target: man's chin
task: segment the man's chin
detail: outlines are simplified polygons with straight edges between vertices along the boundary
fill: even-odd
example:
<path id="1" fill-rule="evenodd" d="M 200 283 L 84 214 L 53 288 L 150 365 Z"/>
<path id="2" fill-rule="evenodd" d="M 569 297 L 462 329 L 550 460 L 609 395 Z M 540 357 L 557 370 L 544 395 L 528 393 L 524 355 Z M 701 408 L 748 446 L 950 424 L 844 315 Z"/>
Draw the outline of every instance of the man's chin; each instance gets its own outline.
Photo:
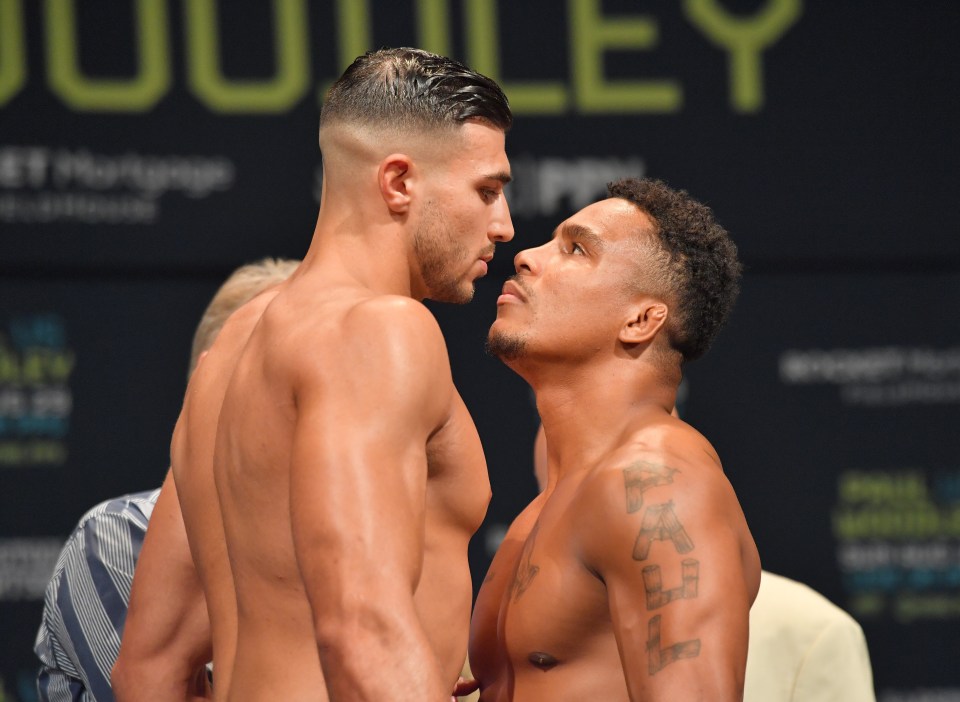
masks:
<path id="1" fill-rule="evenodd" d="M 473 282 L 465 281 L 457 281 L 457 282 L 431 292 L 430 299 L 434 301 L 453 304 L 467 304 L 473 300 L 475 293 L 475 287 Z"/>
<path id="2" fill-rule="evenodd" d="M 519 359 L 525 355 L 526 347 L 526 341 L 523 337 L 499 332 L 492 329 L 487 338 L 485 346 L 487 353 L 507 363 Z"/>

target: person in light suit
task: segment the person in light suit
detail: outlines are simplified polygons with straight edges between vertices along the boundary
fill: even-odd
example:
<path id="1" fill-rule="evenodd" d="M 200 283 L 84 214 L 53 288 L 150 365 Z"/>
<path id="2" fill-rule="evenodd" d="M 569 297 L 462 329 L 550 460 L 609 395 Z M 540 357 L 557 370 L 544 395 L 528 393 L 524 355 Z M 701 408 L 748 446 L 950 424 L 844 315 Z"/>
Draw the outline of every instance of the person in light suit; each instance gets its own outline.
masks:
<path id="1" fill-rule="evenodd" d="M 875 702 L 871 665 L 866 641 L 861 627 L 849 614 L 807 585 L 767 571 L 762 571 L 759 593 L 750 611 L 749 641 L 743 702 Z"/>

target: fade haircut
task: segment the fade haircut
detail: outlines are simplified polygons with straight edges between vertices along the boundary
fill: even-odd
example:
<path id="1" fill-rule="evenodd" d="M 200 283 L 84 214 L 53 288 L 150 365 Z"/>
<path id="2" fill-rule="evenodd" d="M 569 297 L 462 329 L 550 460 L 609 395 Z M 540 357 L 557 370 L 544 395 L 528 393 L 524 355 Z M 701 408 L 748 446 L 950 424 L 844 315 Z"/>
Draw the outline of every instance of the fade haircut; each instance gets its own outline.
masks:
<path id="1" fill-rule="evenodd" d="M 655 275 L 671 300 L 672 314 L 667 323 L 667 335 L 671 347 L 680 353 L 685 361 L 695 360 L 705 353 L 728 317 L 738 295 L 742 267 L 738 259 L 737 250 L 727 231 L 716 222 L 711 209 L 695 200 L 685 190 L 674 190 L 661 181 L 653 179 L 626 178 L 607 184 L 609 196 L 629 201 L 652 218 L 654 225 L 653 235 Z"/>
<path id="2" fill-rule="evenodd" d="M 208 305 L 197 328 L 193 340 L 188 374 L 192 374 L 199 360 L 200 355 L 211 347 L 227 319 L 232 313 L 265 290 L 286 280 L 298 266 L 300 262 L 296 260 L 265 258 L 260 261 L 242 266 L 234 271 L 218 290 Z"/>
<path id="3" fill-rule="evenodd" d="M 351 64 L 329 90 L 321 110 L 320 129 L 337 122 L 379 127 L 388 126 L 415 131 L 456 127 L 470 119 L 480 120 L 505 132 L 511 127 L 512 117 L 506 96 L 496 82 L 469 69 L 458 61 L 415 48 L 387 48 L 363 54 Z"/>

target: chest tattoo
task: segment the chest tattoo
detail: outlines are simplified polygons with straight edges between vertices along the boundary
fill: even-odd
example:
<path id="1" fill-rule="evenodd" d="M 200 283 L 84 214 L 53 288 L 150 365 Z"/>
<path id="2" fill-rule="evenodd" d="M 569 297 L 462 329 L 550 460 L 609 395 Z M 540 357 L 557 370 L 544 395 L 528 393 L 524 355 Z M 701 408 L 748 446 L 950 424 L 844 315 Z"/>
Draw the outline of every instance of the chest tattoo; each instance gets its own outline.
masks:
<path id="1" fill-rule="evenodd" d="M 531 562 L 531 557 L 535 544 L 536 538 L 539 528 L 539 522 L 537 522 L 533 528 L 525 544 L 517 570 L 513 586 L 513 600 L 516 601 L 527 589 L 533 580 L 539 572 L 540 568 Z"/>

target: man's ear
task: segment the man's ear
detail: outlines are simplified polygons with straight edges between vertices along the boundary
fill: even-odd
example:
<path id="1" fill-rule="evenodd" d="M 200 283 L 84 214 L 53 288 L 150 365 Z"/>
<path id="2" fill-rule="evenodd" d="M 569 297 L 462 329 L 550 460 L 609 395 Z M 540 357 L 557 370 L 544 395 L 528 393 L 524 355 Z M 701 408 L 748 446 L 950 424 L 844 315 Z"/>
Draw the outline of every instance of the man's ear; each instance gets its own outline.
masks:
<path id="1" fill-rule="evenodd" d="M 412 160 L 407 154 L 395 153 L 386 157 L 381 161 L 378 171 L 378 183 L 381 195 L 389 208 L 394 214 L 407 214 L 411 201 L 410 184 L 413 168 Z"/>
<path id="2" fill-rule="evenodd" d="M 665 303 L 654 298 L 645 298 L 635 305 L 630 316 L 622 327 L 619 336 L 621 342 L 627 344 L 642 344 L 651 342 L 664 325 L 668 317 L 669 309 Z"/>

